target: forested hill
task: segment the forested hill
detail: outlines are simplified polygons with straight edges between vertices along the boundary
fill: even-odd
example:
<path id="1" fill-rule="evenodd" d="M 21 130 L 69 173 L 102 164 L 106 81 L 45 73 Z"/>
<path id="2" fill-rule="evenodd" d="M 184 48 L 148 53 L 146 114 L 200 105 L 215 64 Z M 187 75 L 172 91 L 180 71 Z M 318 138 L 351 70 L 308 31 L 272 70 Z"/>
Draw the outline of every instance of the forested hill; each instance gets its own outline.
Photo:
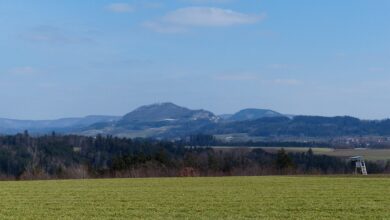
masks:
<path id="1" fill-rule="evenodd" d="M 261 109 L 246 109 L 231 115 L 218 116 L 211 112 L 206 110 L 193 110 L 170 103 L 159 103 L 150 105 L 142 106 L 126 114 L 122 117 L 104 116 L 93 116 L 82 118 L 64 119 L 49 121 L 21 121 L 4 119 L 0 119 L 0 134 L 14 134 L 22 132 L 26 130 L 35 135 L 40 135 L 49 133 L 53 131 L 64 134 L 73 134 L 89 136 L 106 135 L 121 137 L 133 138 L 137 137 L 148 138 L 177 139 L 200 133 L 212 135 L 233 134 L 241 133 L 254 137 L 273 137 L 277 139 L 281 137 L 318 138 L 327 138 L 351 136 L 390 136 L 390 120 L 362 120 L 348 116 L 332 117 L 308 116 L 286 116 L 282 114 L 271 110 Z"/>
<path id="2" fill-rule="evenodd" d="M 299 116 L 296 116 L 292 118 L 283 117 L 262 118 L 257 120 L 237 122 L 227 123 L 222 123 L 207 131 L 208 133 L 213 134 L 242 133 L 247 133 L 253 136 L 296 136 L 300 137 L 304 136 L 309 137 L 330 137 L 370 135 L 386 136 L 390 135 L 390 120 L 360 120 L 360 119 L 346 116 L 340 117 Z"/>
<path id="3" fill-rule="evenodd" d="M 170 103 L 146 106 L 138 109 L 128 114 L 121 120 L 116 123 L 102 124 L 95 124 L 85 129 L 82 134 L 88 135 L 105 134 L 127 137 L 181 138 L 189 135 L 201 133 L 212 135 L 225 134 L 244 133 L 250 136 L 273 137 L 289 136 L 290 137 L 312 137 L 316 138 L 327 137 L 360 136 L 386 136 L 390 135 L 390 120 L 361 120 L 357 118 L 346 116 L 332 117 L 310 116 L 285 116 L 272 110 L 250 109 L 243 110 L 231 116 L 219 117 L 208 111 L 200 110 L 190 110 Z"/>

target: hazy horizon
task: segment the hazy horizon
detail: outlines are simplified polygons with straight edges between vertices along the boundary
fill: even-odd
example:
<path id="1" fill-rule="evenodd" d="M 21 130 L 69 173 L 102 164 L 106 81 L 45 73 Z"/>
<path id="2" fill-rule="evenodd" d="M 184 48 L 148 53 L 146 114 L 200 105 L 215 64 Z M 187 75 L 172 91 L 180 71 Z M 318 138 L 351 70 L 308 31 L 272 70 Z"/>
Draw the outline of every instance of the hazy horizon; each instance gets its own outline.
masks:
<path id="1" fill-rule="evenodd" d="M 90 0 L 81 1 L 69 0 L 51 1 L 47 0 L 27 1 L 0 1 L 0 46 L 1 50 L 0 75 L 1 101 L 0 118 L 25 119 L 51 119 L 92 115 L 123 115 L 140 106 L 160 102 L 170 102 L 193 109 L 205 109 L 218 114 L 232 113 L 245 108 L 257 108 L 270 109 L 287 114 L 333 116 L 348 115 L 365 119 L 384 119 L 390 117 L 390 103 L 387 96 L 390 91 L 390 29 L 388 25 L 390 4 L 388 0 L 326 1 L 315 1 L 303 0 L 278 2 L 267 0 L 179 0 L 159 1 L 137 0 L 119 1 L 105 0 L 97 2 Z"/>

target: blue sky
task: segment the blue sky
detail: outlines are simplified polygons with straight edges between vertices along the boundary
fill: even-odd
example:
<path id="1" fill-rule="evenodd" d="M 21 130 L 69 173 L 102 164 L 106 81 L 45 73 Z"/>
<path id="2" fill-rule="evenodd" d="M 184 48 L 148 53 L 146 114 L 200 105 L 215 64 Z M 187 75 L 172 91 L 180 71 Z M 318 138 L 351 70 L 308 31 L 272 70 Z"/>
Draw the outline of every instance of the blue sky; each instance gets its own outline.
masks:
<path id="1" fill-rule="evenodd" d="M 169 101 L 195 109 L 204 108 L 219 114 L 232 112 L 249 107 L 273 109 L 285 113 L 319 115 L 350 115 L 364 118 L 377 119 L 390 117 L 390 15 L 390 0 L 348 0 L 344 1 L 328 0 L 286 0 L 282 1 L 266 0 L 174 0 L 164 1 L 132 0 L 125 1 L 97 0 L 33 0 L 0 0 L 0 98 L 1 102 L 0 117 L 24 119 L 46 119 L 94 114 L 122 115 L 141 105 Z"/>

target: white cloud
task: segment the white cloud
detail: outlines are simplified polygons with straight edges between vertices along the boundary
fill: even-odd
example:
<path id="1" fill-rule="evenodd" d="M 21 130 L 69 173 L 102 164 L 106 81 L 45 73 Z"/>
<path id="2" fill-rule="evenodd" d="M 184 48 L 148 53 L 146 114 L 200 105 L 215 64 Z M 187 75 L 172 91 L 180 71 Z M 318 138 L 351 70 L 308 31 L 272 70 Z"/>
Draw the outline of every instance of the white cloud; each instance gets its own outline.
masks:
<path id="1" fill-rule="evenodd" d="M 248 14 L 242 13 L 227 9 L 216 8 L 212 7 L 186 7 L 188 8 L 183 8 L 170 12 L 158 20 L 153 22 L 148 22 L 144 23 L 144 26 L 153 30 L 157 31 L 160 29 L 178 29 L 185 30 L 192 27 L 224 27 L 257 23 L 265 18 L 265 14 Z"/>
<path id="2" fill-rule="evenodd" d="M 134 11 L 134 7 L 133 6 L 126 3 L 114 3 L 112 4 L 111 4 L 106 7 L 109 11 L 117 13 L 127 13 L 132 12 Z"/>

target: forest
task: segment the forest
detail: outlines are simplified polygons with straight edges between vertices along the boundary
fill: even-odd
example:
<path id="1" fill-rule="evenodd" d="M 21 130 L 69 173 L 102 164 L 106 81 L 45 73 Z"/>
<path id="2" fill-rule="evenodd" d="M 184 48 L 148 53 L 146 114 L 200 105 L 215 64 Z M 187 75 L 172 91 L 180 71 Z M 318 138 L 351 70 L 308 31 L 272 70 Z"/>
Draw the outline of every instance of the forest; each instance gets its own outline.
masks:
<path id="1" fill-rule="evenodd" d="M 346 174 L 354 172 L 351 165 L 347 160 L 334 157 L 314 155 L 310 148 L 304 153 L 287 153 L 282 149 L 276 154 L 268 153 L 260 149 L 251 150 L 247 148 L 226 150 L 220 150 L 211 148 L 202 142 L 208 140 L 208 136 L 195 135 L 183 141 L 166 141 L 150 139 L 133 139 L 99 135 L 94 137 L 71 135 L 59 135 L 55 133 L 36 137 L 30 136 L 26 130 L 23 134 L 0 136 L 0 177 L 5 180 L 10 179 L 22 180 L 27 179 L 54 179 L 87 178 L 143 177 L 203 176 L 236 176 L 299 174 Z M 390 163 L 370 163 L 368 165 L 370 173 L 383 173 L 390 170 Z"/>
<path id="2" fill-rule="evenodd" d="M 360 119 L 348 116 L 327 117 L 315 116 L 294 116 L 293 118 L 283 117 L 268 117 L 255 120 L 226 123 L 222 123 L 205 129 L 208 134 L 246 133 L 252 136 L 259 136 L 270 137 L 274 136 L 281 137 L 285 136 L 302 137 L 327 137 L 360 136 L 368 136 L 372 135 L 377 136 L 390 136 L 390 119 L 380 120 L 360 120 Z"/>

